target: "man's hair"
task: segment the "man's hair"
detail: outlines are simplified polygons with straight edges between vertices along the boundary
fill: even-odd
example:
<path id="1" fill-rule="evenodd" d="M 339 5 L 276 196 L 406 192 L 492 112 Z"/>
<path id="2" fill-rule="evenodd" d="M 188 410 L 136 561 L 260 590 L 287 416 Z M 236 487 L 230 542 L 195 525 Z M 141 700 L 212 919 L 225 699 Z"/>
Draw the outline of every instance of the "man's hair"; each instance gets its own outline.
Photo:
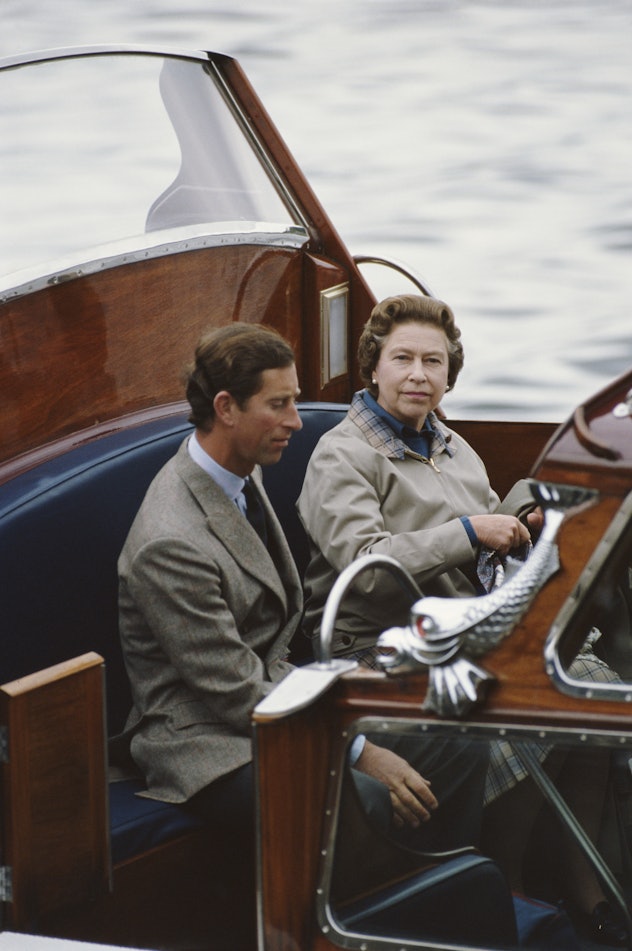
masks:
<path id="1" fill-rule="evenodd" d="M 452 389 L 464 362 L 464 352 L 460 341 L 461 333 L 455 322 L 453 312 L 447 304 L 435 298 L 419 295 L 403 295 L 385 298 L 373 308 L 369 319 L 363 329 L 358 346 L 358 359 L 360 376 L 368 390 L 376 397 L 378 392 L 377 385 L 372 383 L 372 374 L 378 362 L 385 339 L 392 331 L 395 325 L 413 322 L 432 325 L 444 331 L 447 341 L 449 366 L 448 371 L 448 389 Z"/>
<path id="2" fill-rule="evenodd" d="M 234 323 L 211 330 L 202 336 L 195 350 L 195 360 L 186 373 L 186 396 L 191 407 L 189 421 L 200 429 L 211 430 L 215 415 L 213 401 L 218 392 L 228 391 L 241 408 L 262 386 L 262 374 L 264 370 L 284 368 L 292 365 L 296 361 L 291 345 L 273 329 L 259 324 Z"/>

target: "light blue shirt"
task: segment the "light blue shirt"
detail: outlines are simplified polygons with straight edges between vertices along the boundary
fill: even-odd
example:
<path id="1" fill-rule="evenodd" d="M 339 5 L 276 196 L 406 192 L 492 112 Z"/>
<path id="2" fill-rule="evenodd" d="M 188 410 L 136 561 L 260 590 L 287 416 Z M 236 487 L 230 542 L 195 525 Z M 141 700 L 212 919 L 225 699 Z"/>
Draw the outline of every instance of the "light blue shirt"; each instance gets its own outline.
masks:
<path id="1" fill-rule="evenodd" d="M 193 461 L 205 471 L 237 506 L 244 515 L 246 515 L 246 502 L 242 491 L 246 480 L 231 472 L 220 465 L 202 448 L 194 431 L 189 440 L 188 445 L 189 454 Z"/>

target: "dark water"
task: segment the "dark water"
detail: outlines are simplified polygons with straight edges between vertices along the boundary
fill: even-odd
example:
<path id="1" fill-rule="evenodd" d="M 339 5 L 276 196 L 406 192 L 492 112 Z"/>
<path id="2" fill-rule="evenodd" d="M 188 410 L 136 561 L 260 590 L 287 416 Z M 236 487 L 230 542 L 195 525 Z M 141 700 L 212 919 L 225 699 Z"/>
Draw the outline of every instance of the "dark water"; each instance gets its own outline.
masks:
<path id="1" fill-rule="evenodd" d="M 466 367 L 445 408 L 455 415 L 563 420 L 579 402 L 632 365 L 632 320 L 627 312 L 632 293 L 632 6 L 629 0 L 491 0 L 482 3 L 451 0 L 261 0 L 133 0 L 110 0 L 100 5 L 81 0 L 0 0 L 0 55 L 46 47 L 117 42 L 183 49 L 216 49 L 237 56 L 352 252 L 382 254 L 408 263 L 456 312 L 466 346 Z M 375 281 L 378 295 L 398 291 L 401 283 Z"/>

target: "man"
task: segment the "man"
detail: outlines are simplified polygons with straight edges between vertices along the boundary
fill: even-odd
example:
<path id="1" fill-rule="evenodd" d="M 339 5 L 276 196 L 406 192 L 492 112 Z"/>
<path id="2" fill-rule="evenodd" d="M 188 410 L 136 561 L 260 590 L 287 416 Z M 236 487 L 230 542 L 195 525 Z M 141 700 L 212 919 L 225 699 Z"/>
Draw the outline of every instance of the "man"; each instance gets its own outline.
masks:
<path id="1" fill-rule="evenodd" d="M 293 350 L 277 333 L 262 327 L 235 323 L 208 333 L 198 344 L 185 387 L 195 430 L 151 483 L 119 558 L 119 622 L 121 639 L 134 704 L 116 752 L 127 749 L 146 782 L 146 797 L 181 804 L 218 830 L 218 874 L 238 900 L 239 916 L 225 909 L 236 929 L 246 933 L 242 946 L 251 947 L 254 924 L 254 804 L 250 715 L 255 705 L 293 668 L 287 661 L 288 646 L 302 615 L 301 583 L 284 536 L 261 485 L 259 466 L 278 462 L 291 435 L 302 427 L 295 403 L 299 393 Z M 261 507 L 265 541 L 249 521 L 244 487 Z"/>
<path id="2" fill-rule="evenodd" d="M 126 727 L 132 756 L 146 779 L 149 797 L 171 802 L 187 802 L 216 783 L 226 786 L 227 806 L 234 802 L 238 791 L 250 795 L 251 730 L 250 715 L 255 705 L 292 669 L 286 660 L 288 645 L 299 623 L 302 607 L 301 583 L 280 527 L 262 489 L 258 465 L 277 462 L 293 432 L 302 427 L 295 403 L 299 392 L 293 352 L 285 341 L 269 329 L 236 323 L 208 333 L 198 345 L 186 389 L 195 430 L 153 481 L 133 524 L 119 560 L 121 640 L 135 704 Z M 248 477 L 266 516 L 267 546 L 248 521 L 242 490 Z"/>
<path id="3" fill-rule="evenodd" d="M 124 733 L 133 760 L 145 778 L 148 798 L 183 804 L 205 820 L 229 831 L 234 841 L 233 855 L 254 869 L 254 807 L 250 714 L 255 706 L 292 669 L 285 657 L 303 611 L 300 579 L 278 521 L 262 487 L 259 466 L 278 462 L 293 433 L 302 427 L 295 403 L 300 393 L 292 348 L 275 331 L 261 326 L 235 323 L 209 332 L 198 344 L 186 388 L 195 430 L 151 483 L 119 559 L 121 640 L 134 702 Z M 427 781 L 398 754 L 366 740 L 354 751 L 355 767 L 365 776 L 359 786 L 369 795 L 385 798 L 396 825 L 416 828 L 428 821 L 438 802 Z M 263 512 L 261 537 L 254 524 L 253 506 Z"/>

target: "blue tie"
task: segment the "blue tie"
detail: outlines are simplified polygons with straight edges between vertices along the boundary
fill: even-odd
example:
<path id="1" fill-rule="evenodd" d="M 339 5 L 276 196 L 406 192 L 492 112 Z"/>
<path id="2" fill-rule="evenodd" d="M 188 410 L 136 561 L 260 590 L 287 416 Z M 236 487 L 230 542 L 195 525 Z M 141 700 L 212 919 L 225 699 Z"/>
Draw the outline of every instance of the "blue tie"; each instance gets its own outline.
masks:
<path id="1" fill-rule="evenodd" d="M 257 489 L 249 478 L 247 478 L 243 487 L 242 491 L 246 501 L 246 516 L 251 525 L 254 527 L 266 547 L 267 545 L 267 530 L 264 510 Z"/>

